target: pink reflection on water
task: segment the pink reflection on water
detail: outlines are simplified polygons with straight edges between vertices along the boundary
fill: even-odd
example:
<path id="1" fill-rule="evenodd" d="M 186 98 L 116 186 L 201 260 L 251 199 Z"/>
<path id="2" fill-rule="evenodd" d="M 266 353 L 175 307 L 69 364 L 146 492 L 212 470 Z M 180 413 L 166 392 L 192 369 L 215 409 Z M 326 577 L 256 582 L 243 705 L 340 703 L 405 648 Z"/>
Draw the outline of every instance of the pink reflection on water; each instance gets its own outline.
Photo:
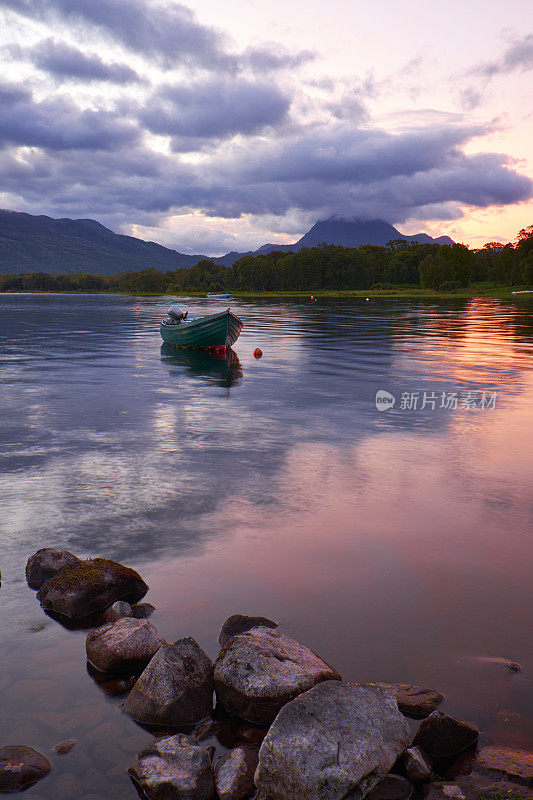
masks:
<path id="1" fill-rule="evenodd" d="M 210 521 L 221 533 L 197 555 L 153 565 L 149 577 L 164 632 L 170 637 L 191 634 L 215 657 L 217 632 L 223 620 L 232 613 L 264 614 L 281 622 L 288 633 L 299 638 L 340 669 L 345 679 L 405 681 L 424 684 L 446 692 L 446 710 L 479 722 L 488 740 L 532 746 L 533 742 L 533 691 L 528 677 L 533 667 L 533 644 L 529 634 L 532 602 L 531 561 L 533 546 L 528 526 L 533 478 L 533 454 L 524 434 L 530 424 L 533 380 L 526 379 L 517 395 L 492 411 L 451 413 L 446 435 L 389 430 L 340 449 L 322 444 L 301 444 L 291 449 L 279 477 L 281 511 L 231 499 Z M 477 656 L 506 658 L 521 663 L 524 671 L 518 675 Z"/>

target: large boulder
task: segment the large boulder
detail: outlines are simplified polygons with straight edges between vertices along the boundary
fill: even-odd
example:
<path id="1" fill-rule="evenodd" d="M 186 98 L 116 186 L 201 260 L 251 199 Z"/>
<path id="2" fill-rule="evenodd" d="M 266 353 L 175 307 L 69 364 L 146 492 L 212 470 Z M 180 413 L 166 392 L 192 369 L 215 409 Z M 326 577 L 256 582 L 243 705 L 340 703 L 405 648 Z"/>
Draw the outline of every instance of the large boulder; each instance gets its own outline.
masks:
<path id="1" fill-rule="evenodd" d="M 165 644 L 159 649 L 137 681 L 122 709 L 139 722 L 146 724 L 161 724 L 176 727 L 197 722 L 211 714 L 213 706 L 213 666 L 211 660 L 194 640 L 189 637 L 178 640 L 173 644 Z"/>
<path id="2" fill-rule="evenodd" d="M 191 743 L 187 736 L 181 734 L 157 740 L 138 754 L 138 761 L 128 771 L 150 800 L 211 800 L 214 796 L 214 788 L 210 757 L 207 750 Z"/>
<path id="3" fill-rule="evenodd" d="M 31 786 L 50 772 L 52 767 L 47 758 L 32 747 L 21 745 L 10 745 L 0 748 L 0 792 L 15 792 L 22 791 Z"/>
<path id="4" fill-rule="evenodd" d="M 165 642 L 156 629 L 148 620 L 141 620 L 125 617 L 89 632 L 86 641 L 86 651 L 87 657 L 91 664 L 103 672 L 127 671 L 132 672 L 143 669 Z"/>
<path id="5" fill-rule="evenodd" d="M 444 695 L 438 691 L 409 684 L 398 683 L 400 684 L 379 683 L 375 684 L 385 689 L 394 695 L 397 701 L 400 711 L 406 716 L 417 719 L 421 719 L 426 717 L 434 711 L 444 699 Z"/>
<path id="6" fill-rule="evenodd" d="M 252 723 L 269 725 L 283 706 L 295 697 L 323 681 L 342 679 L 339 673 L 308 648 L 274 629 L 259 627 L 231 638 L 223 648 L 215 663 L 214 671 L 215 689 L 218 700 L 227 711 Z"/>
<path id="7" fill-rule="evenodd" d="M 25 572 L 28 585 L 33 589 L 39 589 L 44 583 L 52 578 L 66 567 L 70 565 L 79 563 L 80 559 L 68 551 L 52 548 L 43 548 L 38 551 L 28 559 Z"/>
<path id="8" fill-rule="evenodd" d="M 372 684 L 351 684 L 334 681 L 327 681 L 300 695 L 282 708 L 261 745 L 255 783 L 271 800 L 361 800 L 388 772 L 411 739 L 410 729 L 391 694 Z"/>
<path id="9" fill-rule="evenodd" d="M 254 628 L 259 627 L 277 628 L 278 624 L 270 619 L 260 616 L 249 616 L 238 614 L 230 616 L 224 623 L 219 634 L 219 642 L 222 647 L 234 636 L 248 631 Z"/>
<path id="10" fill-rule="evenodd" d="M 488 746 L 481 749 L 476 757 L 474 768 L 481 772 L 498 778 L 505 777 L 522 784 L 533 786 L 533 752 L 513 748 L 492 746 Z"/>
<path id="11" fill-rule="evenodd" d="M 473 725 L 450 716 L 440 711 L 434 711 L 430 716 L 423 720 L 413 741 L 414 745 L 420 747 L 432 758 L 444 758 L 454 756 L 469 748 L 477 741 L 479 732 Z"/>
<path id="12" fill-rule="evenodd" d="M 258 761 L 258 754 L 257 749 L 241 745 L 229 751 L 215 764 L 214 777 L 216 793 L 220 800 L 244 800 L 249 797 L 254 789 L 254 776 Z"/>
<path id="13" fill-rule="evenodd" d="M 147 592 L 148 586 L 137 572 L 116 562 L 100 558 L 85 560 L 68 565 L 52 578 L 42 585 L 36 596 L 46 610 L 73 619 L 78 619 L 106 609 L 118 600 L 125 600 L 131 603 L 141 599 Z"/>

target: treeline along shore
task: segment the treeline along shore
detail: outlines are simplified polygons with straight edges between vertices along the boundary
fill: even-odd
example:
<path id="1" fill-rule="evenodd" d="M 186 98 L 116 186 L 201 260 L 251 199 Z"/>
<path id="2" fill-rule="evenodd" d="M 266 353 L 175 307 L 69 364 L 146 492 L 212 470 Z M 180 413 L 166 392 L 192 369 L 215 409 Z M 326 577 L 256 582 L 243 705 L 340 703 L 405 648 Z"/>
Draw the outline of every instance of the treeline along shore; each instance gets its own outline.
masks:
<path id="1" fill-rule="evenodd" d="M 390 241 L 386 246 L 366 245 L 355 248 L 324 244 L 294 252 L 273 251 L 266 254 L 248 255 L 237 260 L 232 267 L 219 266 L 209 259 L 202 259 L 195 266 L 162 272 L 150 267 L 141 271 L 120 273 L 114 276 L 92 275 L 55 275 L 39 272 L 0 277 L 0 292 L 48 291 L 53 292 L 101 292 L 178 294 L 226 291 L 239 292 L 269 292 L 273 293 L 319 291 L 338 292 L 364 290 L 388 290 L 405 287 L 444 292 L 460 291 L 473 284 L 486 283 L 510 287 L 533 288 L 533 225 L 520 231 L 515 242 L 505 245 L 490 243 L 475 251 L 464 245 L 421 244 L 400 239 Z"/>

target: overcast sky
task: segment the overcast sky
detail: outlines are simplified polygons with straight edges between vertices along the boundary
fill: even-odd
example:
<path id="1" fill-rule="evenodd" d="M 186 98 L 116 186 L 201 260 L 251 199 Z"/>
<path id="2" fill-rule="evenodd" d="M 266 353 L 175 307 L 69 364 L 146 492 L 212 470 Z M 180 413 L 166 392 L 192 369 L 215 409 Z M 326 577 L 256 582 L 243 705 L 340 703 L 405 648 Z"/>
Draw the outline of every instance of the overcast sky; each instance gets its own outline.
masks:
<path id="1" fill-rule="evenodd" d="M 491 239 L 512 240 L 520 228 L 533 223 L 533 91 L 533 30 L 530 0 L 449 0 L 444 4 L 419 0 L 381 0 L 377 2 L 297 0 L 197 0 L 193 6 L 163 0 L 0 0 L 0 207 L 59 217 L 91 217 L 118 231 L 157 241 L 185 252 L 215 254 L 258 247 L 266 242 L 294 242 L 317 220 L 334 215 L 387 219 L 405 233 L 445 234 L 476 247 Z"/>

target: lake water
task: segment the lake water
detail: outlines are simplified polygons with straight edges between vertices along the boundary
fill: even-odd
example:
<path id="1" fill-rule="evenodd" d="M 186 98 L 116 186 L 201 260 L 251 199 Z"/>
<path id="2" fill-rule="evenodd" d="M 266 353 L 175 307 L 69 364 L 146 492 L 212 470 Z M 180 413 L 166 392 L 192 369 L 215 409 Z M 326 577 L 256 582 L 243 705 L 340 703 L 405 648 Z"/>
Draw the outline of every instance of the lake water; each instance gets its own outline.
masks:
<path id="1" fill-rule="evenodd" d="M 98 685 L 87 672 L 84 652 L 86 631 L 69 631 L 45 615 L 23 578 L 26 559 L 43 545 L 66 548 L 80 556 L 106 556 L 136 568 L 151 586 L 146 599 L 157 607 L 152 620 L 169 642 L 191 634 L 212 658 L 216 657 L 218 631 L 224 619 L 235 612 L 266 615 L 339 669 L 346 680 L 411 682 L 444 691 L 443 710 L 480 724 L 483 741 L 533 747 L 533 577 L 533 305 L 529 301 L 463 300 L 439 302 L 373 300 L 230 303 L 245 323 L 231 362 L 188 351 L 162 354 L 158 325 L 171 299 L 165 297 L 5 295 L 0 296 L 0 411 L 1 567 L 0 745 L 25 742 L 49 754 L 56 742 L 73 737 L 80 743 L 68 756 L 53 757 L 54 772 L 26 794 L 50 800 L 137 796 L 124 770 L 151 737 L 121 712 L 117 684 Z M 193 298 L 179 301 L 194 315 L 223 307 Z M 374 396 L 383 389 L 396 397 L 393 409 L 377 410 Z M 520 674 L 491 659 L 507 659 L 521 663 Z M 264 351 L 261 361 L 252 356 L 256 346 Z"/>

